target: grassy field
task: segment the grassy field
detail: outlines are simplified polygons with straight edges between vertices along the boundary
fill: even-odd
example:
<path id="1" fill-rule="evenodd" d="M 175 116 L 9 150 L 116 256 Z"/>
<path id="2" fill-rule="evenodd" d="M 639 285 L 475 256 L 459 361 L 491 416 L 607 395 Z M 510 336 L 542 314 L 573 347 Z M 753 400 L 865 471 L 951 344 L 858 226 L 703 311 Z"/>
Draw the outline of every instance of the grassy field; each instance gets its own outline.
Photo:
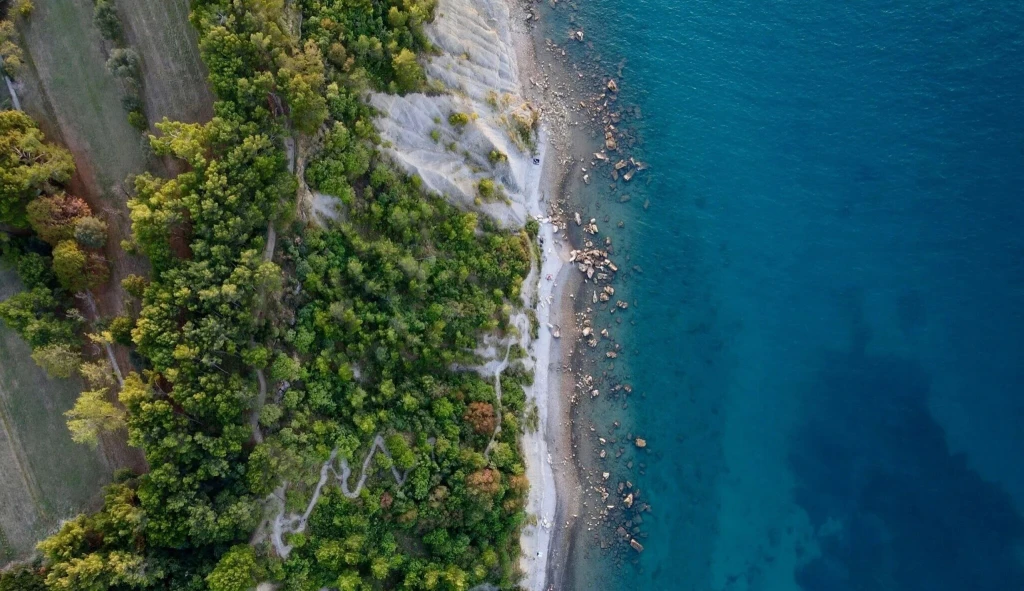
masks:
<path id="1" fill-rule="evenodd" d="M 99 501 L 100 486 L 109 479 L 111 471 L 102 452 L 73 443 L 67 430 L 63 413 L 72 406 L 82 386 L 75 380 L 52 380 L 31 361 L 29 347 L 12 331 L 0 323 L 0 406 L 0 565 L 30 555 L 36 542 L 58 526 L 60 521 Z M 0 268 L 0 301 L 21 288 L 16 276 L 9 270 Z"/>
<path id="2" fill-rule="evenodd" d="M 147 114 L 151 122 L 157 122 L 166 117 L 173 120 L 192 122 L 206 121 L 212 117 L 212 95 L 207 82 L 207 70 L 200 59 L 196 32 L 188 21 L 189 0 L 118 0 L 117 5 L 125 24 L 129 45 L 142 56 Z"/>
<path id="3" fill-rule="evenodd" d="M 106 69 L 101 36 L 92 23 L 92 0 L 64 0 L 57 2 L 38 2 L 30 18 L 19 23 L 31 65 L 45 97 L 25 96 L 25 109 L 38 118 L 54 116 L 62 134 L 64 143 L 76 156 L 76 161 L 86 160 L 94 165 L 81 172 L 91 188 L 102 194 L 116 193 L 116 188 L 127 176 L 146 170 L 147 156 L 142 135 L 128 124 L 126 113 L 121 107 L 122 90 L 118 82 Z M 48 102 L 50 108 L 46 110 L 42 102 Z"/>
<path id="4" fill-rule="evenodd" d="M 107 318 L 123 311 L 124 303 L 118 280 L 129 273 L 146 272 L 141 260 L 125 255 L 117 245 L 130 234 L 125 179 L 144 171 L 166 174 L 163 162 L 150 157 L 143 134 L 129 125 L 121 104 L 122 88 L 105 68 L 104 42 L 92 22 L 93 0 L 37 1 L 31 17 L 18 22 L 27 65 L 18 80 L 23 108 L 38 121 L 50 140 L 64 145 L 73 153 L 78 170 L 69 189 L 82 197 L 109 222 L 111 234 L 106 254 L 112 265 L 112 287 L 97 295 L 99 312 Z M 72 443 L 62 413 L 71 407 L 81 387 L 76 382 L 49 380 L 30 358 L 28 346 L 0 323 L 0 565 L 31 554 L 36 542 L 56 527 L 60 519 L 70 517 L 99 500 L 101 485 L 108 480 L 114 466 L 128 465 L 145 470 L 142 455 L 116 438 L 105 438 L 100 452 Z M 118 0 L 130 44 L 141 54 L 144 63 L 147 109 L 152 121 L 166 117 L 191 121 L 206 120 L 212 113 L 212 99 L 198 54 L 194 32 L 187 21 L 188 0 Z M 18 289 L 16 276 L 0 269 L 0 300 Z M 128 360 L 121 350 L 122 366 Z"/>

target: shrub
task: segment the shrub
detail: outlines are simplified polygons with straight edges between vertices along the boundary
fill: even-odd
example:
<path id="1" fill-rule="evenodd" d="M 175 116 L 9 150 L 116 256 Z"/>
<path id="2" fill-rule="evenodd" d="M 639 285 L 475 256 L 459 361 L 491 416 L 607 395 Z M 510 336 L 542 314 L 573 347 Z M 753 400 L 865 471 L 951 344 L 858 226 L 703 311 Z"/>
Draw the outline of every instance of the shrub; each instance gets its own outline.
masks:
<path id="1" fill-rule="evenodd" d="M 461 128 L 468 124 L 470 120 L 469 115 L 459 112 L 454 112 L 449 115 L 448 121 L 450 125 L 457 128 Z"/>
<path id="2" fill-rule="evenodd" d="M 115 48 L 111 53 L 109 58 L 106 63 L 106 67 L 111 74 L 124 80 L 135 81 L 139 79 L 141 71 L 141 59 L 135 50 L 128 48 Z"/>
<path id="3" fill-rule="evenodd" d="M 508 156 L 503 152 L 499 150 L 491 150 L 488 156 L 489 161 L 493 164 L 496 164 L 508 161 Z"/>
<path id="4" fill-rule="evenodd" d="M 107 239 L 107 225 L 104 221 L 92 216 L 86 216 L 78 219 L 75 223 L 74 232 L 74 239 L 83 247 L 93 249 L 100 249 L 105 246 Z"/>
<path id="5" fill-rule="evenodd" d="M 115 8 L 113 0 L 96 0 L 94 10 L 94 22 L 101 34 L 104 38 L 119 45 L 123 40 L 123 27 Z"/>
<path id="6" fill-rule="evenodd" d="M 500 187 L 497 186 L 492 179 L 486 178 L 480 180 L 478 183 L 478 193 L 481 198 L 485 200 L 489 200 L 497 197 L 501 195 Z"/>
<path id="7" fill-rule="evenodd" d="M 28 17 L 34 10 L 34 4 L 32 0 L 16 0 L 13 6 L 13 10 L 21 17 Z"/>
<path id="8" fill-rule="evenodd" d="M 128 316 L 121 315 L 112 319 L 109 324 L 108 329 L 115 342 L 122 345 L 129 346 L 133 345 L 132 336 L 132 331 L 136 323 Z"/>
<path id="9" fill-rule="evenodd" d="M 136 274 L 131 274 L 122 279 L 121 284 L 123 289 L 131 296 L 141 299 L 149 282 L 146 278 Z"/>
<path id="10" fill-rule="evenodd" d="M 128 115 L 128 121 L 131 126 L 141 131 L 145 131 L 148 127 L 148 121 L 144 113 L 138 110 L 131 110 Z"/>

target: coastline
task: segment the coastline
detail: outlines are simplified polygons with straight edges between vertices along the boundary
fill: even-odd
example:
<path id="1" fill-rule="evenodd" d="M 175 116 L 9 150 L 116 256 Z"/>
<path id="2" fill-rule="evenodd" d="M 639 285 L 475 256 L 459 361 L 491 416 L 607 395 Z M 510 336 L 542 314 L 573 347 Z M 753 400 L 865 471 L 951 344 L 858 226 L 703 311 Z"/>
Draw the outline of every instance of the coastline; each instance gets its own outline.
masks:
<path id="1" fill-rule="evenodd" d="M 575 320 L 575 296 L 582 282 L 569 261 L 572 245 L 567 233 L 567 219 L 560 210 L 570 171 L 566 166 L 570 138 L 564 127 L 565 108 L 543 92 L 548 88 L 537 80 L 544 77 L 538 55 L 539 38 L 527 19 L 530 3 L 513 0 L 493 0 L 506 3 L 510 14 L 512 48 L 516 55 L 521 93 L 531 103 L 540 106 L 541 173 L 529 199 L 531 216 L 540 221 L 539 246 L 541 271 L 532 305 L 539 327 L 538 338 L 532 341 L 529 353 L 534 364 L 535 382 L 525 393 L 538 410 L 538 430 L 523 433 L 522 444 L 530 485 L 526 511 L 537 523 L 524 526 L 520 537 L 522 588 L 532 591 L 560 589 L 567 569 L 570 545 L 580 502 L 577 459 L 573 451 L 572 415 L 573 375 L 568 369 L 578 332 Z M 533 287 L 527 284 L 525 299 Z"/>
<path id="2" fill-rule="evenodd" d="M 440 95 L 372 95 L 369 101 L 385 115 L 377 120 L 390 157 L 407 171 L 421 178 L 426 188 L 441 193 L 462 208 L 488 215 L 507 228 L 522 227 L 528 219 L 539 221 L 536 257 L 520 292 L 524 309 L 533 309 L 538 327 L 537 338 L 529 340 L 527 365 L 534 373 L 534 384 L 525 389 L 529 408 L 535 404 L 538 429 L 525 432 L 520 438 L 529 486 L 526 509 L 530 521 L 522 527 L 520 539 L 521 588 L 536 591 L 559 588 L 580 500 L 578 473 L 571 432 L 574 377 L 567 369 L 577 335 L 574 300 L 582 280 L 569 261 L 571 248 L 566 215 L 560 211 L 571 169 L 568 111 L 557 92 L 553 94 L 538 53 L 542 42 L 537 35 L 532 4 L 515 0 L 440 0 L 434 21 L 427 26 L 426 33 L 439 52 L 425 68 L 429 80 L 443 84 L 450 91 Z M 535 143 L 530 147 L 516 141 L 509 124 L 524 113 L 535 117 Z M 502 185 L 508 198 L 505 203 L 475 200 L 477 182 L 490 176 Z M 471 122 L 456 130 L 443 123 L 452 112 L 467 113 Z M 496 150 L 507 156 L 501 165 L 486 161 L 489 153 Z"/>

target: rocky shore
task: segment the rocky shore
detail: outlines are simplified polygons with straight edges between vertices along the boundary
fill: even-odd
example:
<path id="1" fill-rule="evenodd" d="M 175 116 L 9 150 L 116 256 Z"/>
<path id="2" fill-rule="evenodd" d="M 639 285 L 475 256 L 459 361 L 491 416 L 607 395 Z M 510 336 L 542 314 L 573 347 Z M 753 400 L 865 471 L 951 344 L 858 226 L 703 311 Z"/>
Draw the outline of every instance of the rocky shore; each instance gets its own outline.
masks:
<path id="1" fill-rule="evenodd" d="M 542 6 L 528 0 L 441 0 L 427 34 L 440 52 L 427 67 L 428 78 L 446 88 L 446 93 L 372 97 L 373 104 L 385 115 L 379 123 L 390 157 L 423 180 L 426 187 L 451 196 L 461 207 L 478 210 L 510 228 L 537 221 L 538 247 L 533 269 L 522 290 L 524 307 L 532 310 L 539 329 L 527 352 L 536 380 L 527 393 L 528 403 L 536 408 L 537 430 L 524 433 L 522 443 L 530 486 L 527 504 L 528 521 L 521 535 L 523 588 L 533 590 L 572 588 L 572 563 L 583 532 L 601 531 L 593 547 L 616 551 L 612 562 L 621 562 L 643 551 L 642 516 L 650 510 L 635 480 L 617 474 L 644 470 L 643 463 L 630 458 L 646 450 L 646 442 L 616 420 L 611 433 L 593 422 L 589 413 L 594 404 L 625 404 L 633 388 L 616 374 L 615 364 L 627 350 L 614 338 L 631 305 L 619 286 L 621 276 L 640 271 L 623 266 L 610 230 L 622 230 L 624 223 L 607 215 L 585 215 L 578 198 L 583 190 L 596 190 L 605 178 L 618 203 L 628 203 L 630 196 L 615 194 L 620 184 L 641 182 L 645 164 L 629 154 L 636 141 L 622 126 L 624 112 L 616 107 L 620 82 L 595 70 L 586 74 L 566 59 L 565 45 L 583 43 L 585 36 L 573 28 L 564 41 L 552 41 L 538 14 Z M 477 190 L 482 180 L 490 178 L 500 187 L 503 200 L 481 201 Z M 515 125 L 529 119 L 535 139 L 525 142 Z M 464 123 L 447 125 L 451 113 L 465 114 Z"/>

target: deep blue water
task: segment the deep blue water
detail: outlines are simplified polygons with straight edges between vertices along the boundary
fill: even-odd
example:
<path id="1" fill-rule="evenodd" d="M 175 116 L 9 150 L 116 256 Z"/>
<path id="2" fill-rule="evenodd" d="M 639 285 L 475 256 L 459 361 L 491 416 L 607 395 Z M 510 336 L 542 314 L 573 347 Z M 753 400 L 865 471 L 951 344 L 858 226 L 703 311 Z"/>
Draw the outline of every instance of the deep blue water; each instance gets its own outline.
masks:
<path id="1" fill-rule="evenodd" d="M 639 569 L 627 566 L 619 576 L 625 589 L 860 591 L 878 589 L 950 591 L 1024 589 L 1024 102 L 1024 4 L 1018 0 L 922 0 L 918 2 L 787 0 L 587 0 L 576 15 L 595 51 L 612 68 L 623 59 L 622 101 L 642 108 L 640 156 L 652 165 L 645 182 L 629 189 L 651 201 L 645 212 L 636 196 L 626 207 L 630 263 L 643 267 L 625 285 L 633 297 L 630 364 L 635 391 L 635 430 L 649 441 L 646 475 L 636 477 L 652 507 Z"/>

